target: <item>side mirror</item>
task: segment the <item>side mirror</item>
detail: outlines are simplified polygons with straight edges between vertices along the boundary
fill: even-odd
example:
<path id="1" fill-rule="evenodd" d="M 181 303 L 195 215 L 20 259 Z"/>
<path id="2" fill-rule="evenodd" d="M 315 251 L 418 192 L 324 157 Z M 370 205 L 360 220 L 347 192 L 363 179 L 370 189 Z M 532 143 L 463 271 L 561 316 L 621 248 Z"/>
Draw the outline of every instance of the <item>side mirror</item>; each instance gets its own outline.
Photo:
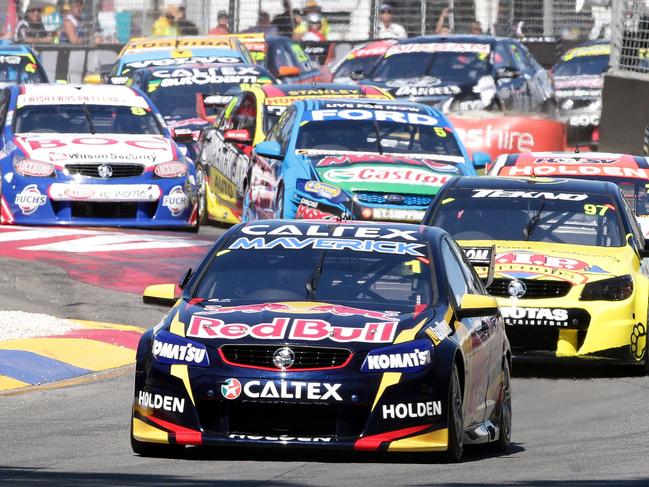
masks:
<path id="1" fill-rule="evenodd" d="M 193 269 L 189 268 L 180 280 L 178 285 L 181 290 L 184 290 L 191 277 L 193 274 Z"/>
<path id="2" fill-rule="evenodd" d="M 151 285 L 145 288 L 143 295 L 143 302 L 147 304 L 156 304 L 169 306 L 173 306 L 178 298 L 175 295 L 176 284 L 159 284 L 157 285 Z"/>
<path id="3" fill-rule="evenodd" d="M 496 70 L 496 79 L 513 79 L 518 77 L 522 74 L 520 71 L 514 68 L 510 67 L 501 67 Z"/>
<path id="4" fill-rule="evenodd" d="M 173 141 L 183 144 L 190 143 L 194 141 L 192 130 L 187 128 L 173 128 L 171 129 Z"/>
<path id="5" fill-rule="evenodd" d="M 272 159 L 283 159 L 281 147 L 278 142 L 272 141 L 263 141 L 255 146 L 254 151 L 258 155 Z"/>
<path id="6" fill-rule="evenodd" d="M 300 72 L 299 68 L 295 66 L 280 66 L 278 69 L 278 76 L 281 77 L 292 77 L 297 76 L 301 73 Z"/>
<path id="7" fill-rule="evenodd" d="M 481 152 L 474 152 L 472 157 L 472 161 L 475 168 L 483 168 L 490 164 L 491 164 L 491 158 L 489 154 Z"/>
<path id="8" fill-rule="evenodd" d="M 458 319 L 472 317 L 487 316 L 496 314 L 498 311 L 498 305 L 495 298 L 487 295 L 465 294 L 462 298 L 460 305 L 460 308 L 457 313 Z"/>
<path id="9" fill-rule="evenodd" d="M 236 130 L 228 130 L 224 131 L 224 142 L 230 142 L 250 144 L 253 141 L 250 132 L 246 129 L 238 129 Z"/>

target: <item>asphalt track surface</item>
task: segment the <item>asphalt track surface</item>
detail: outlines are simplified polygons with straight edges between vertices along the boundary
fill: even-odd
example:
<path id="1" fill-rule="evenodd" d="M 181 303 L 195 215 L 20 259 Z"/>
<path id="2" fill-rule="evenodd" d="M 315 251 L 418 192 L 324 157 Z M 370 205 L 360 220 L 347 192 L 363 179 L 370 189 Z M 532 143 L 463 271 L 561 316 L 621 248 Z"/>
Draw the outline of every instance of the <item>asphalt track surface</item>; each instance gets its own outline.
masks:
<path id="1" fill-rule="evenodd" d="M 191 449 L 180 459 L 141 458 L 132 453 L 129 443 L 129 416 L 133 390 L 131 369 L 95 381 L 54 389 L 33 390 L 16 395 L 0 396 L 0 484 L 11 485 L 50 483 L 60 485 L 226 485 L 230 486 L 357 485 L 530 485 L 618 486 L 649 485 L 649 378 L 632 375 L 633 371 L 612 369 L 531 367 L 514 364 L 513 396 L 513 443 L 508 454 L 493 456 L 483 448 L 467 449 L 464 464 L 446 464 L 436 455 L 386 456 L 298 451 L 239 449 Z M 29 262 L 0 258 L 0 308 L 45 313 L 63 317 L 104 321 L 151 327 L 164 315 L 165 308 L 142 305 L 140 297 L 73 281 L 62 268 L 43 262 Z M 200 234 L 214 238 L 220 231 L 209 227 Z"/>

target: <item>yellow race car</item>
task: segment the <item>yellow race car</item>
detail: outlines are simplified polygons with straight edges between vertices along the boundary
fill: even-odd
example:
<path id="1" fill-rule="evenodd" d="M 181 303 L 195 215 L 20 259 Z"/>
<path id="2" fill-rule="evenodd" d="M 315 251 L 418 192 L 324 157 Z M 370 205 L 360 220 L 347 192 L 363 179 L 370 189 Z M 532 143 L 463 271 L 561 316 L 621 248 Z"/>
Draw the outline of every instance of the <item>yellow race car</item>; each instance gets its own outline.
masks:
<path id="1" fill-rule="evenodd" d="M 203 130 L 200 143 L 201 151 L 197 160 L 203 167 L 206 175 L 205 205 L 207 209 L 204 219 L 222 223 L 231 224 L 240 222 L 244 191 L 248 182 L 247 177 L 252 155 L 252 148 L 259 142 L 265 139 L 266 134 L 289 105 L 298 100 L 324 98 L 383 100 L 392 98 L 389 94 L 378 88 L 371 86 L 328 84 L 303 85 L 299 84 L 281 84 L 277 85 L 254 85 L 242 86 L 242 91 L 226 105 L 221 116 L 211 128 Z"/>
<path id="2" fill-rule="evenodd" d="M 619 187 L 609 182 L 566 179 L 480 177 L 453 178 L 441 189 L 424 219 L 424 223 L 444 228 L 458 241 L 474 264 L 495 262 L 494 277 L 487 283 L 490 294 L 496 296 L 504 318 L 513 354 L 520 358 L 593 359 L 642 365 L 648 373 L 647 336 L 649 290 L 647 258 L 649 251 L 639 226 Z"/>

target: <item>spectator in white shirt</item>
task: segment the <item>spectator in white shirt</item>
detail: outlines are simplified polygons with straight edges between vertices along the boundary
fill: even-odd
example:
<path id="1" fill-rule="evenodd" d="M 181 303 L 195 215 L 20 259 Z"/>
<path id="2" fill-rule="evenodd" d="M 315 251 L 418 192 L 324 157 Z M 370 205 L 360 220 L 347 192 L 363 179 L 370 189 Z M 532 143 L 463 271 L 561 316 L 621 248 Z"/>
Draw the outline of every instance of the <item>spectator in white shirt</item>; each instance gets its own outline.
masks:
<path id="1" fill-rule="evenodd" d="M 403 39 L 407 38 L 407 34 L 404 28 L 400 25 L 392 22 L 392 7 L 388 4 L 383 4 L 380 8 L 380 19 L 378 29 L 378 39 Z"/>

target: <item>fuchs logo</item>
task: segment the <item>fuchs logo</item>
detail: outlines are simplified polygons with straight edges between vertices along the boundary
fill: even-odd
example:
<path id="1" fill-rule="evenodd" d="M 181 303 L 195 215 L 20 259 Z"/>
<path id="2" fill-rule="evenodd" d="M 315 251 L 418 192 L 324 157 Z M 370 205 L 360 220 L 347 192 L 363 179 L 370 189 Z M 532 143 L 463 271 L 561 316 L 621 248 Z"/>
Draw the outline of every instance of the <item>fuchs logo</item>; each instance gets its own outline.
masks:
<path id="1" fill-rule="evenodd" d="M 15 203 L 20 209 L 24 215 L 30 215 L 37 211 L 37 209 L 45 204 L 47 199 L 46 195 L 41 194 L 36 184 L 32 184 L 27 186 L 16 196 Z"/>
<path id="2" fill-rule="evenodd" d="M 232 400 L 237 398 L 240 396 L 242 389 L 240 381 L 234 378 L 228 378 L 225 382 L 221 387 L 221 392 L 224 398 Z"/>
<path id="3" fill-rule="evenodd" d="M 187 196 L 183 190 L 181 186 L 176 186 L 171 189 L 168 195 L 165 195 L 163 199 L 163 206 L 168 207 L 173 217 L 179 216 L 187 208 L 189 201 Z"/>

